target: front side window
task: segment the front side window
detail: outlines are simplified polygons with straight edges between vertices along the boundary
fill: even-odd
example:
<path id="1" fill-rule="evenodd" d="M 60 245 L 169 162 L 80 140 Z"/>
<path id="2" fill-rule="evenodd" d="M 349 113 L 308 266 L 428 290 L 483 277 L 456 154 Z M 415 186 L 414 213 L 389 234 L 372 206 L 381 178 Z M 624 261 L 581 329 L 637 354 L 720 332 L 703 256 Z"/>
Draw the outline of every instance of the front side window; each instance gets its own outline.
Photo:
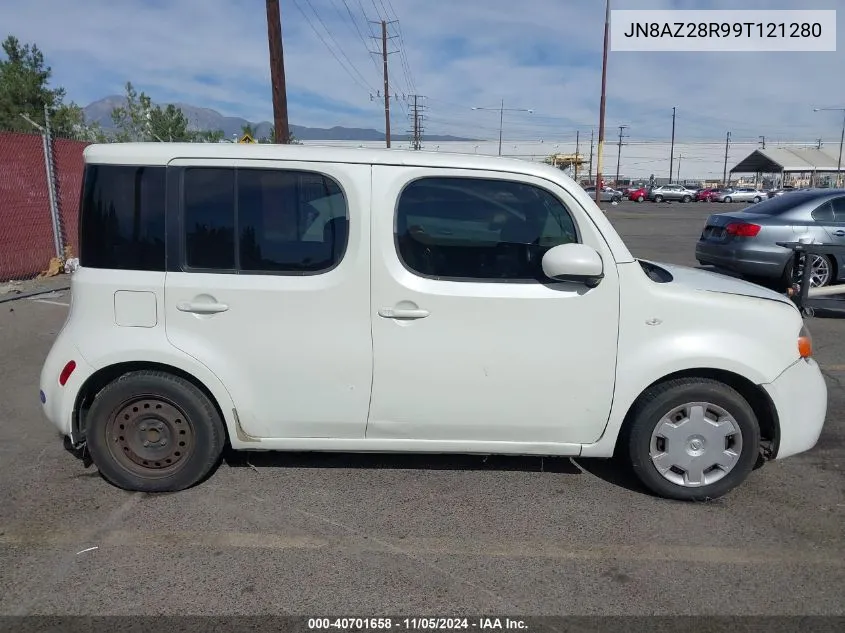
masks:
<path id="1" fill-rule="evenodd" d="M 446 177 L 432 177 L 414 181 L 405 188 L 399 198 L 395 227 L 395 236 L 399 258 L 411 271 L 427 277 L 466 280 L 548 281 L 542 271 L 541 260 L 546 251 L 555 246 L 578 241 L 576 228 L 571 216 L 560 200 L 542 188 L 519 182 L 490 179 Z"/>
<path id="2" fill-rule="evenodd" d="M 156 167 L 89 164 L 85 169 L 81 200 L 79 230 L 80 264 L 85 267 L 107 269 L 165 271 L 165 167 Z"/>
<path id="3" fill-rule="evenodd" d="M 189 268 L 249 272 L 304 274 L 328 271 L 341 260 L 346 249 L 348 229 L 348 210 L 343 192 L 335 181 L 319 173 L 276 169 L 230 168 L 188 168 L 184 177 L 184 193 L 185 263 Z"/>

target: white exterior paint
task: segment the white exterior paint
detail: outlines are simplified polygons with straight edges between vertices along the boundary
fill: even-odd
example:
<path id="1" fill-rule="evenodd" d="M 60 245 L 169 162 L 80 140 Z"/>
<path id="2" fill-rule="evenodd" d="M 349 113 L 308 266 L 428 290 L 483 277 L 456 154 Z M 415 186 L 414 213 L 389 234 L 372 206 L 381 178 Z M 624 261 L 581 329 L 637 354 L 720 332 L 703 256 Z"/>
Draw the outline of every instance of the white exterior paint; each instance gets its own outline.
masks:
<path id="1" fill-rule="evenodd" d="M 336 178 L 347 196 L 350 216 L 350 241 L 342 263 L 328 273 L 301 277 L 80 269 L 72 276 L 72 309 L 44 364 L 40 382 L 47 417 L 64 436 L 72 432 L 76 395 L 93 372 L 120 363 L 144 362 L 170 366 L 195 378 L 217 402 L 235 449 L 449 452 L 611 456 L 626 414 L 643 390 L 673 373 L 686 370 L 723 370 L 763 387 L 777 410 L 780 428 L 779 458 L 806 450 L 816 443 L 826 415 L 826 387 L 816 362 L 799 358 L 797 339 L 803 322 L 797 309 L 782 295 L 735 279 L 682 267 L 664 266 L 675 277 L 669 284 L 652 282 L 588 195 L 558 169 L 523 161 L 417 152 L 241 145 L 160 144 L 94 145 L 84 151 L 87 162 L 125 164 L 255 164 L 316 170 Z M 605 276 L 597 286 L 566 284 L 454 282 L 418 277 L 401 265 L 393 243 L 393 216 L 398 192 L 411 180 L 422 175 L 470 174 L 535 183 L 561 200 L 575 218 L 581 242 L 601 256 Z M 199 315 L 180 311 L 179 304 L 205 301 L 226 307 L 222 312 Z M 425 318 L 400 322 L 389 316 L 396 309 L 426 310 Z M 64 388 L 57 381 L 63 366 L 72 359 L 78 364 Z M 116 307 L 114 293 L 138 293 Z M 125 311 L 137 302 L 137 323 Z"/>

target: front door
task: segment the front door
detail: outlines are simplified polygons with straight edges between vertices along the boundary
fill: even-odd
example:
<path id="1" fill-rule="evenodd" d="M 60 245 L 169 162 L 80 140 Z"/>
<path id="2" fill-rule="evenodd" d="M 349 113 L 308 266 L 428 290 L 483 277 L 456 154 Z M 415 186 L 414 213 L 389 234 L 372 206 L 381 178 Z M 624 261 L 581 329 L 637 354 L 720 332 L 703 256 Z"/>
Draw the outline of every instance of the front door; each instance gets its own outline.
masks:
<path id="1" fill-rule="evenodd" d="M 168 168 L 169 211 L 179 210 L 178 243 L 168 242 L 168 271 L 166 277 L 166 332 L 170 342 L 208 367 L 220 378 L 234 400 L 241 426 L 249 435 L 262 438 L 297 438 L 310 437 L 363 438 L 370 397 L 372 354 L 369 309 L 369 166 L 277 161 L 174 161 Z"/>
<path id="2" fill-rule="evenodd" d="M 618 277 L 611 252 L 577 201 L 561 187 L 545 179 L 471 170 L 438 170 L 377 166 L 373 168 L 373 225 L 372 304 L 374 355 L 373 395 L 366 437 L 422 440 L 587 443 L 598 439 L 606 426 L 614 389 L 619 309 Z M 543 277 L 539 260 L 549 247 L 578 240 L 597 249 L 604 260 L 605 279 L 595 289 L 572 283 L 553 282 Z"/>

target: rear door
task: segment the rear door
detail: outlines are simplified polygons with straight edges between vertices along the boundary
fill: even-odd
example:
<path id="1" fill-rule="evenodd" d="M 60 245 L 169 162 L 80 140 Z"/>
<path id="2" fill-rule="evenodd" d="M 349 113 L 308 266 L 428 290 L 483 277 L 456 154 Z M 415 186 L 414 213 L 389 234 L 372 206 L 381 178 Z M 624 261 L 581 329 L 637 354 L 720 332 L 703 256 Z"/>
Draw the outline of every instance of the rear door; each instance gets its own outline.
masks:
<path id="1" fill-rule="evenodd" d="M 372 374 L 372 348 L 370 327 L 369 226 L 370 166 L 306 162 L 231 160 L 176 161 L 168 167 L 169 206 L 179 209 L 178 224 L 167 229 L 180 236 L 168 244 L 168 271 L 166 277 L 166 333 L 171 343 L 210 368 L 230 391 L 245 433 L 260 438 L 326 437 L 357 438 L 364 437 Z"/>

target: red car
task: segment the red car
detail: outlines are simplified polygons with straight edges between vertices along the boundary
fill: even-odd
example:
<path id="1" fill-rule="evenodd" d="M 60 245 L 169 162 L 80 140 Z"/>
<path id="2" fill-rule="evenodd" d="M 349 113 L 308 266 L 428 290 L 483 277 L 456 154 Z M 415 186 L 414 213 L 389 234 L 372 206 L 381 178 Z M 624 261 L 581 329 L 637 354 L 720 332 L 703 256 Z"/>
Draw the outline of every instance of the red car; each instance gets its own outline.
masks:
<path id="1" fill-rule="evenodd" d="M 713 201 L 714 197 L 719 193 L 720 189 L 703 189 L 697 193 L 696 197 L 696 201 L 702 201 L 709 202 Z"/>
<path id="2" fill-rule="evenodd" d="M 629 200 L 634 201 L 641 203 L 648 197 L 648 193 L 645 187 L 641 187 L 637 188 L 632 188 L 627 191 L 627 196 Z"/>

